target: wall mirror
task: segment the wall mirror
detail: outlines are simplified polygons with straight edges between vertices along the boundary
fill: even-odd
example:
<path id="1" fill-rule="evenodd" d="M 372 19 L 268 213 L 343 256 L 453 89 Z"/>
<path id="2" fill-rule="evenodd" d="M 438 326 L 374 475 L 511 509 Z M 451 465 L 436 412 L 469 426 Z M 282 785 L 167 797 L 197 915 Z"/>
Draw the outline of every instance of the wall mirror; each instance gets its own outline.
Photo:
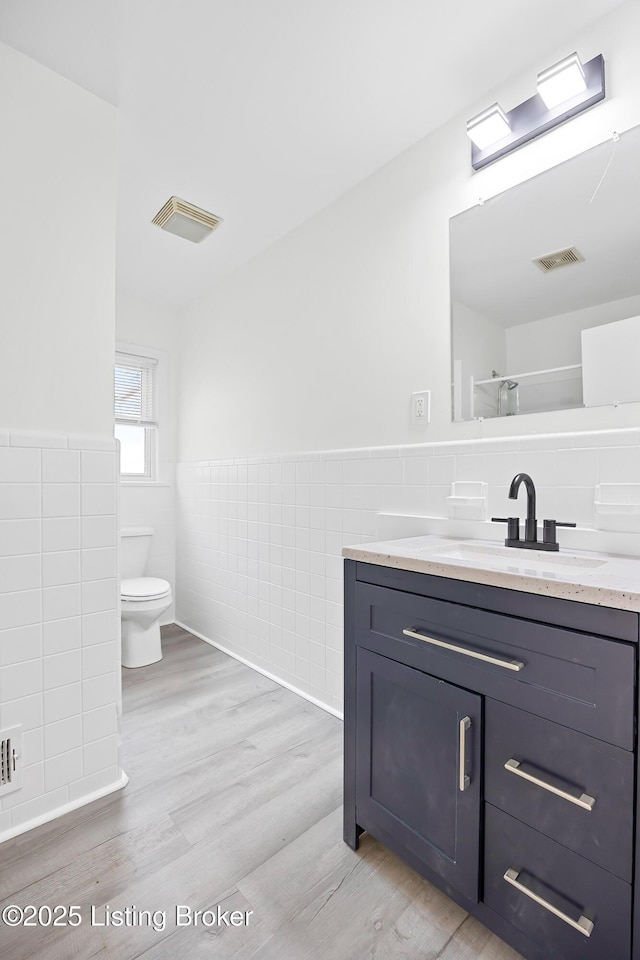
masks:
<path id="1" fill-rule="evenodd" d="M 621 135 L 618 142 L 610 140 L 450 219 L 450 284 L 452 319 L 453 415 L 454 421 L 516 415 L 640 400 L 640 126 Z"/>

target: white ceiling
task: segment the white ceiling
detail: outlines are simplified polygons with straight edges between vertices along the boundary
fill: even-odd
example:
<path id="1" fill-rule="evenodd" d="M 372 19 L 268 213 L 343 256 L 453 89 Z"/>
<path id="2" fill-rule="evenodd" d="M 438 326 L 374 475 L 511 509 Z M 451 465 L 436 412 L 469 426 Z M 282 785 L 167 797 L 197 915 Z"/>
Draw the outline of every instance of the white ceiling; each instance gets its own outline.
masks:
<path id="1" fill-rule="evenodd" d="M 202 294 L 224 275 L 252 257 L 490 89 L 566 39 L 568 52 L 584 26 L 618 6 L 621 0 L 542 0 L 530 3 L 501 0 L 461 0 L 447 4 L 426 0 L 0 0 L 0 39 L 120 107 L 117 263 L 119 289 L 175 308 Z M 224 225 L 199 246 L 159 230 L 149 222 L 170 195 L 175 194 L 224 218 Z"/>

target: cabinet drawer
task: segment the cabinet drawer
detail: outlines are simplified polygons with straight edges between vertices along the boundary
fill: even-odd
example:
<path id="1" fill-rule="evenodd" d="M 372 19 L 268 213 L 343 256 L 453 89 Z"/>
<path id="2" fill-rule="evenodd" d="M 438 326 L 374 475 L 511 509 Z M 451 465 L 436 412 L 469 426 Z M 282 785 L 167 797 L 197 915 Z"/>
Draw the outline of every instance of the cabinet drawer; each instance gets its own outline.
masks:
<path id="1" fill-rule="evenodd" d="M 485 703 L 485 797 L 487 801 L 629 882 L 632 877 L 633 827 L 633 788 L 634 758 L 632 753 L 488 698 Z"/>
<path id="2" fill-rule="evenodd" d="M 633 749 L 634 735 L 634 645 L 515 617 L 357 582 L 355 628 L 357 644 L 445 679 L 627 749 Z M 405 630 L 424 636 L 425 640 L 406 635 Z"/>
<path id="3" fill-rule="evenodd" d="M 485 842 L 484 903 L 544 948 L 549 948 L 554 960 L 572 960 L 589 957 L 599 960 L 609 957 L 621 960 L 630 957 L 631 886 L 557 843 L 488 804 L 485 804 Z"/>

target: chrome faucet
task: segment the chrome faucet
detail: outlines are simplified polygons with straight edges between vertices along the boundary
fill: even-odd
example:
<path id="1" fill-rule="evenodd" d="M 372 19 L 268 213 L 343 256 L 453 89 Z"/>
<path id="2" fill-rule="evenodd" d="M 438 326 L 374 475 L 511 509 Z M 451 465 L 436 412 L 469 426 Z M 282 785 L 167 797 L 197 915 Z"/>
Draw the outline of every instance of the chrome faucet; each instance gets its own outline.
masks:
<path id="1" fill-rule="evenodd" d="M 500 518 L 492 518 L 492 522 L 507 522 L 507 537 L 504 542 L 505 546 L 550 551 L 558 551 L 559 545 L 556 539 L 556 527 L 576 527 L 576 523 L 570 522 L 561 522 L 550 519 L 543 520 L 543 541 L 538 541 L 538 535 L 536 513 L 536 495 L 535 486 L 530 476 L 525 473 L 518 473 L 511 482 L 508 495 L 510 499 L 517 500 L 520 487 L 524 483 L 527 495 L 527 515 L 524 525 L 524 540 L 520 536 L 520 521 L 518 517 Z"/>

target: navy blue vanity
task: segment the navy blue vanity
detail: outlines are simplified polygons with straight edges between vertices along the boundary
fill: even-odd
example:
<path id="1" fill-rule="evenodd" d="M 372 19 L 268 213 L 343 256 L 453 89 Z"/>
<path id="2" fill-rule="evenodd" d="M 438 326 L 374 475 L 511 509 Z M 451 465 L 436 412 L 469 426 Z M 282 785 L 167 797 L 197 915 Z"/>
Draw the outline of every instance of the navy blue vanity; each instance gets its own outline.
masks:
<path id="1" fill-rule="evenodd" d="M 384 560 L 345 559 L 345 767 L 344 840 L 355 850 L 363 830 L 372 834 L 529 960 L 640 960 L 639 852 L 635 829 L 638 799 L 636 764 L 638 611 L 470 581 L 459 569 L 450 577 L 386 565 Z M 365 547 L 345 551 L 346 556 L 367 556 Z"/>

